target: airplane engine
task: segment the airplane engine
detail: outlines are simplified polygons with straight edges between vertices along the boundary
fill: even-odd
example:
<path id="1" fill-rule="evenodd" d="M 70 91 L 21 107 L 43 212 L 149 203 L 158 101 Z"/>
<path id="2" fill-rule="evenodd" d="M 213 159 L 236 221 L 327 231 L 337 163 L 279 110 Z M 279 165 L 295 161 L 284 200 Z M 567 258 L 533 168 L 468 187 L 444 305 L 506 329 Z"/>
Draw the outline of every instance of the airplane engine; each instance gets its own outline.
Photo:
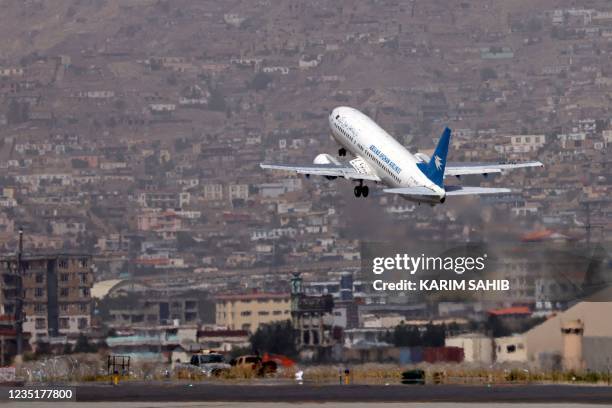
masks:
<path id="1" fill-rule="evenodd" d="M 429 163 L 430 159 L 430 158 L 427 154 L 419 152 L 415 154 L 415 157 L 423 163 Z"/>
<path id="2" fill-rule="evenodd" d="M 315 157 L 315 158 L 313 162 L 315 164 L 338 164 L 339 166 L 340 162 L 337 159 L 332 156 L 328 154 L 320 154 Z M 329 180 L 333 180 L 337 178 L 336 176 L 325 176 L 325 178 Z"/>
<path id="3" fill-rule="evenodd" d="M 328 154 L 323 153 L 316 156 L 313 162 L 315 164 L 335 164 L 340 165 L 341 163 L 334 157 Z"/>

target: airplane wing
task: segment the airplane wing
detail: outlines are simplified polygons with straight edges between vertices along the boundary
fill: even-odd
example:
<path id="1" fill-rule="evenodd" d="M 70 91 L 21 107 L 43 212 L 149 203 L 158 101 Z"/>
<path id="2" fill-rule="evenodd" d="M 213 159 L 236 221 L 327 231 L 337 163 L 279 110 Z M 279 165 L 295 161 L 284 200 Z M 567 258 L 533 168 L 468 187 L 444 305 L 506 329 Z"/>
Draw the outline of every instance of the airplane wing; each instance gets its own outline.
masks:
<path id="1" fill-rule="evenodd" d="M 377 175 L 364 173 L 358 171 L 353 167 L 349 165 L 329 163 L 330 164 L 315 164 L 300 166 L 280 164 L 265 164 L 263 163 L 259 166 L 264 169 L 268 169 L 290 171 L 300 174 L 334 177 L 342 177 L 348 179 L 366 180 L 379 182 L 381 179 Z"/>
<path id="2" fill-rule="evenodd" d="M 387 193 L 404 195 L 417 196 L 425 196 L 438 197 L 439 195 L 432 190 L 425 187 L 415 186 L 417 187 L 409 187 L 389 188 L 382 190 Z"/>
<path id="3" fill-rule="evenodd" d="M 542 163 L 538 161 L 529 161 L 531 162 L 513 163 L 447 163 L 444 176 L 456 176 L 476 174 L 487 174 L 502 173 L 502 171 L 519 168 L 534 167 L 543 167 Z"/>
<path id="4" fill-rule="evenodd" d="M 512 191 L 507 188 L 495 188 L 475 187 L 453 186 L 445 186 L 446 196 L 472 195 L 493 194 L 508 193 Z M 383 191 L 388 193 L 413 196 L 438 196 L 438 194 L 431 190 L 425 187 L 402 187 L 398 188 L 392 188 L 384 189 Z"/>
<path id="5" fill-rule="evenodd" d="M 507 188 L 496 188 L 460 186 L 456 186 L 445 186 L 446 196 L 472 195 L 492 194 L 509 193 L 512 191 Z"/>

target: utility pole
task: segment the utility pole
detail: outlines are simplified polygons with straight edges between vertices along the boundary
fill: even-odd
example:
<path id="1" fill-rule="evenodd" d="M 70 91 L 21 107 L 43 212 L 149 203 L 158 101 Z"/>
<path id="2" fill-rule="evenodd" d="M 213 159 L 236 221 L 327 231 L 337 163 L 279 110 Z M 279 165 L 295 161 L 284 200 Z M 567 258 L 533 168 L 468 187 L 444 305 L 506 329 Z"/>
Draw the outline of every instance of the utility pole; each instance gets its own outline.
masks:
<path id="1" fill-rule="evenodd" d="M 22 282 L 23 276 L 23 264 L 22 260 L 23 248 L 23 228 L 19 227 L 19 240 L 17 258 L 17 273 L 16 304 L 15 317 L 16 343 L 17 350 L 16 357 L 16 361 L 21 362 L 23 354 L 23 286 Z"/>

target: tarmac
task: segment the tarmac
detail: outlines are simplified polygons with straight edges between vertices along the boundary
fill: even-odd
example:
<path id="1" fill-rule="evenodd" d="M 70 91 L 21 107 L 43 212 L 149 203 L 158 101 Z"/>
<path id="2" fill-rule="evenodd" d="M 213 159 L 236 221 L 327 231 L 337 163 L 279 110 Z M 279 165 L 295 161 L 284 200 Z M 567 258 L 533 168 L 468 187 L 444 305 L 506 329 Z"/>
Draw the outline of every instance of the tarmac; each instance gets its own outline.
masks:
<path id="1" fill-rule="evenodd" d="M 378 403 L 383 402 L 427 402 L 480 403 L 501 402 L 524 403 L 569 403 L 612 404 L 612 387 L 597 386 L 549 385 L 507 385 L 485 386 L 447 385 L 322 385 L 314 384 L 272 385 L 200 384 L 131 384 L 124 383 L 117 386 L 105 385 L 82 385 L 76 387 L 76 401 L 81 402 L 216 402 L 257 402 L 266 403 L 283 402 L 287 403 L 324 402 Z"/>
<path id="2" fill-rule="evenodd" d="M 98 408 L 236 408 L 245 408 L 244 403 L 232 402 L 194 402 L 172 403 L 129 402 L 121 403 L 100 402 L 82 403 L 75 402 L 59 405 L 53 402 L 45 403 L 31 403 L 23 402 L 21 403 L 12 403 L 0 406 L 9 408 L 16 407 L 28 407 L 37 408 L 56 407 L 60 406 L 70 408 L 84 406 Z M 544 403 L 534 404 L 510 403 L 465 403 L 386 403 L 382 406 L 386 408 L 469 408 L 473 407 L 492 408 L 501 408 L 522 407 L 527 406 L 531 408 L 551 408 L 551 404 Z M 299 408 L 373 408 L 380 407 L 382 403 L 300 403 Z M 285 408 L 294 407 L 297 403 L 250 403 L 245 407 L 252 408 Z M 555 404 L 554 408 L 590 408 L 594 405 L 584 404 Z"/>
<path id="3" fill-rule="evenodd" d="M 282 408 L 298 403 L 301 407 L 342 406 L 349 408 L 373 407 L 384 402 L 389 407 L 417 407 L 445 406 L 459 408 L 482 404 L 490 406 L 508 407 L 530 405 L 534 407 L 554 406 L 577 407 L 599 404 L 612 405 L 612 387 L 598 386 L 551 385 L 500 385 L 490 386 L 452 385 L 317 385 L 313 384 L 271 385 L 248 385 L 199 383 L 194 384 L 150 383 L 136 383 L 130 382 L 114 386 L 105 384 L 75 385 L 76 402 L 59 402 L 61 406 L 91 405 L 102 408 L 179 407 L 240 407 Z M 17 402 L 4 400 L 0 402 L 0 406 L 58 406 L 58 402 L 31 401 Z"/>

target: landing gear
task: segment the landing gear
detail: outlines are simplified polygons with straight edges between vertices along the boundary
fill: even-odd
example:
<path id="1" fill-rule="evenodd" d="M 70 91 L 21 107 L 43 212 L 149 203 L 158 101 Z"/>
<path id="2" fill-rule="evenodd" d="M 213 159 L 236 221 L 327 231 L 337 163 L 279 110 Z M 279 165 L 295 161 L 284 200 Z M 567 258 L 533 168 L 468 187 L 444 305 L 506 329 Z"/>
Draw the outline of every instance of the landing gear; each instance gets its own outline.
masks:
<path id="1" fill-rule="evenodd" d="M 355 197 L 362 197 L 366 198 L 369 194 L 369 190 L 368 186 L 364 186 L 362 180 L 360 180 L 360 184 L 354 188 L 354 193 Z"/>
<path id="2" fill-rule="evenodd" d="M 346 156 L 346 154 L 347 152 L 345 148 L 340 148 L 338 151 L 338 155 L 341 157 Z"/>

